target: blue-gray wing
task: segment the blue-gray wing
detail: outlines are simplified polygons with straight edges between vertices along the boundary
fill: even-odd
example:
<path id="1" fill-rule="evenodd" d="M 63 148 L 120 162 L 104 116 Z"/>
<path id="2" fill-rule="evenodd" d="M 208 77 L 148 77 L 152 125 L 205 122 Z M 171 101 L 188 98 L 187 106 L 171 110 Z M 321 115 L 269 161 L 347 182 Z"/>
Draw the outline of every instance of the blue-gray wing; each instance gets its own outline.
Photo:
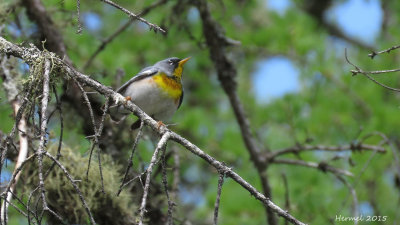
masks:
<path id="1" fill-rule="evenodd" d="M 123 94 L 128 86 L 132 83 L 143 79 L 147 77 L 151 76 L 157 73 L 158 71 L 158 69 L 154 67 L 147 67 L 143 69 L 137 74 L 137 75 L 133 77 L 119 88 L 115 91 L 121 94 Z"/>

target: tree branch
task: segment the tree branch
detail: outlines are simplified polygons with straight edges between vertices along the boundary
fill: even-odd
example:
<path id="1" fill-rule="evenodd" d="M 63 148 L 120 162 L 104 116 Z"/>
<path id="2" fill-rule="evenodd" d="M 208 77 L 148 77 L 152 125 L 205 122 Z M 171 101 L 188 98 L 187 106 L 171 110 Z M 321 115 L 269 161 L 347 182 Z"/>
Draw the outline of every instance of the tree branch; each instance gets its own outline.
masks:
<path id="1" fill-rule="evenodd" d="M 322 171 L 323 172 L 332 172 L 333 174 L 344 175 L 353 177 L 354 176 L 351 172 L 333 167 L 329 165 L 325 162 L 317 163 L 313 162 L 309 162 L 300 160 L 286 159 L 274 159 L 270 162 L 273 163 L 278 164 L 282 164 L 297 165 L 306 167 L 318 169 Z"/>
<path id="2" fill-rule="evenodd" d="M 146 24 L 150 27 L 150 31 L 152 28 L 155 32 L 159 31 L 163 33 L 166 33 L 166 31 L 157 25 L 149 22 L 143 18 L 133 13 L 119 5 L 115 3 L 110 0 L 100 0 L 122 11 L 128 15 L 132 18 L 140 21 Z"/>
<path id="3" fill-rule="evenodd" d="M 376 56 L 380 54 L 386 53 L 390 53 L 393 50 L 400 48 L 400 45 L 396 45 L 398 46 L 394 46 L 384 50 L 380 51 L 377 52 L 373 51 L 369 54 L 367 55 L 372 59 Z"/>
<path id="4" fill-rule="evenodd" d="M 150 185 L 150 181 L 152 170 L 152 169 L 155 165 L 157 160 L 158 154 L 161 150 L 165 148 L 170 137 L 170 133 L 169 132 L 165 132 L 158 143 L 157 147 L 154 152 L 149 165 L 147 169 L 147 173 L 145 183 L 143 195 L 141 204 L 140 208 L 139 221 L 139 225 L 143 225 L 143 219 L 145 211 L 146 203 Z"/>
<path id="5" fill-rule="evenodd" d="M 63 75 L 67 77 L 72 77 L 95 90 L 106 97 L 108 97 L 113 101 L 117 103 L 119 102 L 123 103 L 124 107 L 132 112 L 143 121 L 145 125 L 149 126 L 157 133 L 161 135 L 168 131 L 170 135 L 170 139 L 180 144 L 190 151 L 203 159 L 219 171 L 227 171 L 226 173 L 227 177 L 231 177 L 235 182 L 239 184 L 260 201 L 269 209 L 273 212 L 283 217 L 290 222 L 294 224 L 300 225 L 304 224 L 282 209 L 275 204 L 268 198 L 251 185 L 236 173 L 222 163 L 218 161 L 181 136 L 169 130 L 167 127 L 163 126 L 159 127 L 158 123 L 130 101 L 127 101 L 123 96 L 102 84 L 79 72 L 74 69 L 69 65 L 58 58 L 53 56 L 54 68 L 59 71 Z M 0 37 L 0 53 L 11 55 L 21 58 L 30 65 L 34 65 L 36 60 L 43 54 L 47 54 L 45 52 L 41 52 L 33 46 L 27 48 L 18 46 Z M 50 57 L 45 55 L 44 57 Z"/>
<path id="6" fill-rule="evenodd" d="M 103 40 L 99 46 L 96 50 L 90 57 L 83 67 L 83 70 L 85 70 L 90 66 L 94 59 L 101 51 L 105 49 L 108 44 L 110 43 L 118 36 L 130 26 L 135 20 L 136 19 L 132 18 L 131 19 L 121 26 L 113 33 L 110 36 Z M 160 1 L 154 3 L 142 10 L 143 11 L 137 15 L 139 16 L 144 16 L 154 8 L 167 2 L 167 0 L 158 0 Z"/>
<path id="7" fill-rule="evenodd" d="M 235 80 L 237 75 L 236 69 L 233 63 L 228 59 L 225 48 L 230 45 L 238 43 L 226 37 L 222 28 L 212 17 L 208 7 L 207 1 L 201 0 L 196 0 L 196 6 L 199 11 L 202 20 L 203 32 L 209 51 L 211 60 L 214 64 L 217 71 L 218 78 L 223 89 L 228 97 L 241 131 L 243 141 L 260 178 L 264 193 L 268 198 L 272 198 L 271 189 L 265 171 L 268 165 L 264 157 L 263 157 L 250 128 L 250 123 L 246 115 L 242 104 L 237 94 L 236 89 L 237 84 Z M 266 212 L 267 220 L 270 225 L 277 225 L 277 220 L 271 208 L 266 207 Z"/>
<path id="8" fill-rule="evenodd" d="M 46 40 L 45 45 L 46 49 L 55 53 L 62 58 L 69 64 L 72 65 L 72 61 L 69 58 L 67 54 L 66 47 L 64 44 L 63 37 L 47 12 L 41 0 L 21 0 L 27 11 L 28 17 L 37 24 L 39 29 L 42 34 L 42 38 L 41 38 L 40 42 Z"/>
<path id="9" fill-rule="evenodd" d="M 400 70 L 395 69 L 397 70 L 378 71 L 364 71 L 359 67 L 352 63 L 348 58 L 347 53 L 347 49 L 345 49 L 345 58 L 347 62 L 355 68 L 354 70 L 350 70 L 354 76 L 358 74 L 362 74 L 367 77 L 367 78 L 380 86 L 381 86 L 392 91 L 399 92 L 400 92 L 400 89 L 393 88 L 379 82 L 373 78 L 369 75 L 367 74 L 372 74 L 383 73 L 400 71 Z"/>
<path id="10" fill-rule="evenodd" d="M 287 148 L 279 150 L 274 151 L 268 154 L 267 157 L 268 159 L 272 159 L 278 156 L 291 153 L 293 154 L 297 154 L 302 152 L 311 151 L 324 151 L 333 152 L 352 151 L 356 152 L 357 151 L 376 151 L 380 153 L 386 153 L 386 151 L 384 147 L 378 146 L 359 143 L 360 144 L 353 144 L 338 146 L 313 145 L 297 145 Z"/>

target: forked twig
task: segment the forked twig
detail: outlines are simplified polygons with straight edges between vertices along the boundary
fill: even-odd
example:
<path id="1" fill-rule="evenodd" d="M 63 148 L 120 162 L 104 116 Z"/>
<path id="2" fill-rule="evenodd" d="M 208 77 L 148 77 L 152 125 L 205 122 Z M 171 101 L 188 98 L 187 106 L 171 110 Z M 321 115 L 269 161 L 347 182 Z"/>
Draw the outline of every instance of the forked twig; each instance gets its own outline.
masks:
<path id="1" fill-rule="evenodd" d="M 144 123 L 145 122 L 141 121 L 140 126 L 133 145 L 130 157 L 128 160 L 128 164 L 125 172 L 124 177 L 122 181 L 118 191 L 116 195 L 119 196 L 120 192 L 121 194 L 122 188 L 127 184 L 125 183 L 128 176 L 129 171 L 132 166 L 133 162 L 133 157 L 138 143 L 142 135 L 142 131 Z"/>
<path id="2" fill-rule="evenodd" d="M 367 55 L 372 59 L 376 56 L 380 54 L 386 53 L 390 53 L 393 50 L 400 48 L 400 45 L 396 45 L 398 46 L 394 46 L 385 50 L 379 51 L 377 52 L 373 51 L 369 54 Z"/>
<path id="3" fill-rule="evenodd" d="M 147 170 L 147 172 L 144 189 L 143 195 L 139 211 L 139 225 L 143 225 L 143 220 L 146 209 L 146 205 L 148 193 L 149 192 L 150 182 L 152 170 L 155 164 L 156 164 L 158 153 L 164 148 L 165 148 L 168 141 L 170 137 L 170 132 L 165 132 L 158 143 L 156 148 L 154 152 Z"/>
<path id="4" fill-rule="evenodd" d="M 362 74 L 367 77 L 367 78 L 380 86 L 384 87 L 385 88 L 396 92 L 400 92 L 400 89 L 393 88 L 379 82 L 373 78 L 369 75 L 367 74 L 370 73 L 371 75 L 372 71 L 368 72 L 363 71 L 363 70 L 351 62 L 350 61 L 348 58 L 347 53 L 347 49 L 345 49 L 345 58 L 347 62 L 355 68 L 356 69 L 352 70 L 351 71 L 353 75 L 353 76 L 358 74 Z M 396 72 L 394 71 L 389 71 L 392 72 Z M 381 72 L 383 71 L 378 71 Z"/>

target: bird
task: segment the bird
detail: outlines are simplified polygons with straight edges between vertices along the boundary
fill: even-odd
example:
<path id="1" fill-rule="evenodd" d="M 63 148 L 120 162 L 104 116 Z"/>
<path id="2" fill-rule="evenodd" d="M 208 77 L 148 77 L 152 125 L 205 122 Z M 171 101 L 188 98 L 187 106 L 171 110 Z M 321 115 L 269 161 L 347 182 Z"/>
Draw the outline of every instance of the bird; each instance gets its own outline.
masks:
<path id="1" fill-rule="evenodd" d="M 181 59 L 176 57 L 172 57 L 160 61 L 151 66 L 144 68 L 137 74 L 119 88 L 116 91 L 132 102 L 154 119 L 158 121 L 159 126 L 164 125 L 163 121 L 168 121 L 182 104 L 184 93 L 182 82 L 183 65 L 192 57 Z M 131 113 L 121 105 L 110 106 L 109 112 L 112 120 L 118 123 Z M 139 118 L 135 123 L 132 124 L 131 129 L 134 130 L 140 127 L 141 121 Z"/>

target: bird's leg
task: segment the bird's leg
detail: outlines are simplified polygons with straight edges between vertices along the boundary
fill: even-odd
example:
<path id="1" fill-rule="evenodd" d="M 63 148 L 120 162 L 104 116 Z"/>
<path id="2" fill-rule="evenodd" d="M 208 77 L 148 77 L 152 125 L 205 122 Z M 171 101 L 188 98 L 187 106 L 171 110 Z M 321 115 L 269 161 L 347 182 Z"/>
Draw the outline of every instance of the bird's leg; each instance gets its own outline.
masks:
<path id="1" fill-rule="evenodd" d="M 157 130 L 160 130 L 161 126 L 166 126 L 162 121 L 158 121 L 157 124 Z"/>

